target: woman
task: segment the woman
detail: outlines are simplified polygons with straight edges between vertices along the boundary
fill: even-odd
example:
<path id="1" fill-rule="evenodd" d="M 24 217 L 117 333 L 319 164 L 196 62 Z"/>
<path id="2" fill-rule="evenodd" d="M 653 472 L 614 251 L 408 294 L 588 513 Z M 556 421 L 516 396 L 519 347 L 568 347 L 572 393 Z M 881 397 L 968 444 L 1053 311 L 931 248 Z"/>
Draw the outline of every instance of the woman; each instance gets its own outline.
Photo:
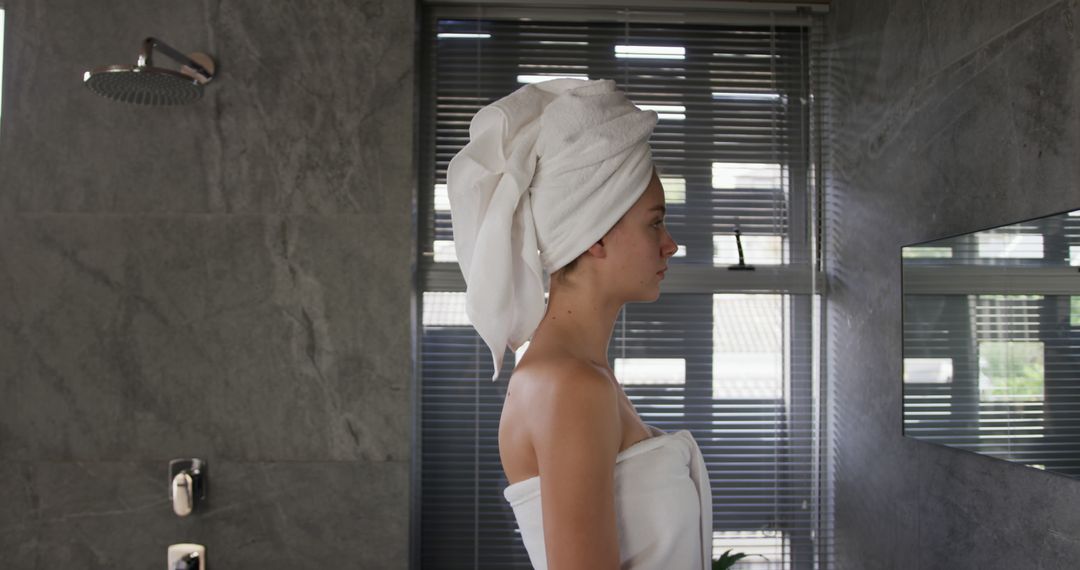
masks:
<path id="1" fill-rule="evenodd" d="M 668 261 L 678 248 L 664 225 L 664 193 L 647 145 L 657 114 L 639 110 L 608 80 L 589 81 L 562 79 L 526 86 L 479 111 L 470 125 L 470 143 L 451 161 L 447 176 L 457 252 L 466 281 L 468 317 L 491 349 L 497 375 L 506 346 L 516 350 L 529 339 L 528 349 L 511 376 L 499 430 L 500 455 L 509 485 L 503 493 L 513 508 L 533 567 L 557 569 L 708 569 L 711 563 L 711 495 L 701 453 L 689 432 L 664 433 L 643 423 L 615 378 L 606 357 L 614 323 L 624 303 L 656 300 Z M 550 291 L 546 307 L 543 300 L 543 272 L 550 274 Z"/>

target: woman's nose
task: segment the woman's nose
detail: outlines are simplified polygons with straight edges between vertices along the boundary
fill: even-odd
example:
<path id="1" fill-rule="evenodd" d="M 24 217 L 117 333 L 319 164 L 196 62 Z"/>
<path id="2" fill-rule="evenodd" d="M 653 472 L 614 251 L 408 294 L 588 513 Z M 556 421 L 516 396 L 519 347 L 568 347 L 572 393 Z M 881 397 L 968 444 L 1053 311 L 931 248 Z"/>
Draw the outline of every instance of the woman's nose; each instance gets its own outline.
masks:
<path id="1" fill-rule="evenodd" d="M 676 253 L 678 249 L 678 245 L 673 238 L 669 232 L 665 231 L 666 237 L 666 241 L 662 250 L 662 251 L 666 257 L 672 256 Z"/>

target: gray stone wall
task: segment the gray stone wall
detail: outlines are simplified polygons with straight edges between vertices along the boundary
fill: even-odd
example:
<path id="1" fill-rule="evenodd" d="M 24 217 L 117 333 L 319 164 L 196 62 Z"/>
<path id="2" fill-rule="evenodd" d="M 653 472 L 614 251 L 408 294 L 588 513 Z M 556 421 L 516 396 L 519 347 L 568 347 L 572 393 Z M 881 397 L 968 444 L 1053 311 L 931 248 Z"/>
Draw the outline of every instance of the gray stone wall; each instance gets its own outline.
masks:
<path id="1" fill-rule="evenodd" d="M 1080 564 L 1080 481 L 901 436 L 901 331 L 900 246 L 1080 207 L 1080 143 L 1077 24 L 1079 4 L 1075 1 L 1013 0 L 834 0 L 831 13 L 833 65 L 830 81 L 834 94 L 831 179 L 826 199 L 829 298 L 827 355 L 835 416 L 831 436 L 835 444 L 837 568 L 854 570 L 903 569 L 1077 568 Z"/>
<path id="2" fill-rule="evenodd" d="M 406 568 L 408 560 L 412 364 L 410 314 L 413 253 L 415 3 L 408 2 L 206 0 L 201 2 L 46 0 L 7 0 L 0 141 L 0 391 L 0 554 L 10 568 L 163 568 L 167 544 L 203 542 L 211 568 Z M 134 64 L 143 37 L 153 35 L 184 52 L 203 51 L 215 56 L 219 73 L 198 103 L 177 107 L 138 107 L 99 98 L 81 85 L 83 70 L 108 64 Z M 209 461 L 209 502 L 183 520 L 170 510 L 168 460 L 195 456 Z M 156 64 L 173 65 L 161 54 Z"/>

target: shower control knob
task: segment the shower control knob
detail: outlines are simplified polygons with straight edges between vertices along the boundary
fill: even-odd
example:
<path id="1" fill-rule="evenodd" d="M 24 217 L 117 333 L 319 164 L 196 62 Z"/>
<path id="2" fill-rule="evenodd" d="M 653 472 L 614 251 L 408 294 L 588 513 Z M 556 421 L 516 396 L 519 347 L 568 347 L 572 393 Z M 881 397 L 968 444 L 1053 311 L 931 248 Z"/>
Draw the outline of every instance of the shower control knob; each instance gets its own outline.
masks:
<path id="1" fill-rule="evenodd" d="M 206 570 L 206 551 L 205 546 L 199 544 L 182 543 L 170 545 L 168 549 L 168 570 Z"/>
<path id="2" fill-rule="evenodd" d="M 191 553 L 176 561 L 172 570 L 199 570 L 199 564 L 200 560 L 197 553 Z"/>
<path id="3" fill-rule="evenodd" d="M 207 466 L 205 461 L 195 458 L 190 459 L 175 459 L 170 462 L 169 467 L 170 500 L 176 515 L 183 517 L 190 515 L 199 503 L 206 499 L 207 487 Z"/>
<path id="4" fill-rule="evenodd" d="M 179 516 L 187 516 L 193 511 L 194 501 L 192 490 L 193 482 L 189 472 L 181 472 L 174 477 L 172 483 L 172 499 L 174 512 Z"/>

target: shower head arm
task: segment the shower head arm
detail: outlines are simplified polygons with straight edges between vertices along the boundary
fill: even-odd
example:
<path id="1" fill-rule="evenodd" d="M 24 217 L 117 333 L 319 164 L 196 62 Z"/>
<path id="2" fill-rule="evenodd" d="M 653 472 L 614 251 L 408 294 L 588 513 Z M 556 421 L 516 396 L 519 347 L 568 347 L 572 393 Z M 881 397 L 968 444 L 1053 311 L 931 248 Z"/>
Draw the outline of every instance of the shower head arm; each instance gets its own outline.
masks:
<path id="1" fill-rule="evenodd" d="M 157 39 L 153 37 L 149 37 L 144 40 L 137 62 L 138 67 L 147 67 L 152 66 L 152 52 L 155 47 L 171 59 L 186 66 L 199 75 L 201 80 L 205 82 L 213 78 L 213 72 L 207 69 L 202 65 Z"/>

